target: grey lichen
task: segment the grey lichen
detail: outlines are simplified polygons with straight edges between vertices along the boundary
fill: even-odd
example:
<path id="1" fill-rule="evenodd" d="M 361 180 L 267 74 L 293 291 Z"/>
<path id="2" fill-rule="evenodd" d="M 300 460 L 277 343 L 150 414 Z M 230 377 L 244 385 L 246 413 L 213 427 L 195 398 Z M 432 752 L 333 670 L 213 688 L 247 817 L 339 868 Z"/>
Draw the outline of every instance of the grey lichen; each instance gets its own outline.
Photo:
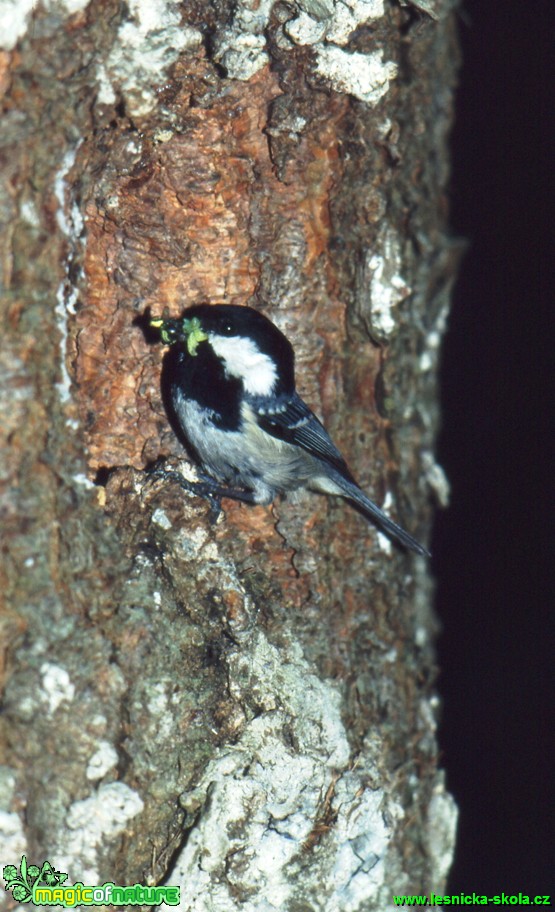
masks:
<path id="1" fill-rule="evenodd" d="M 411 289 L 401 273 L 402 255 L 401 239 L 391 226 L 384 222 L 371 249 L 365 252 L 357 282 L 357 309 L 365 323 L 372 338 L 381 345 L 388 342 L 396 330 L 398 325 L 396 310 L 398 304 L 411 293 Z"/>
<path id="2" fill-rule="evenodd" d="M 351 36 L 358 27 L 384 15 L 383 0 L 348 0 L 327 5 L 325 16 L 323 7 L 314 12 L 310 4 L 301 4 L 302 11 L 297 17 L 284 25 L 284 32 L 294 44 L 312 46 L 316 54 L 315 72 L 337 92 L 348 93 L 371 105 L 375 105 L 387 91 L 390 82 L 397 75 L 397 66 L 391 62 L 384 62 L 379 51 L 369 53 L 351 52 L 347 49 Z"/>
<path id="3" fill-rule="evenodd" d="M 448 875 L 453 859 L 456 837 L 458 817 L 458 809 L 452 796 L 446 791 L 442 774 L 439 774 L 428 809 L 428 850 L 432 860 L 434 874 L 438 882 L 443 882 Z"/>
<path id="4" fill-rule="evenodd" d="M 4 863 L 12 863 L 20 858 L 28 849 L 26 836 L 21 816 L 12 809 L 20 802 L 17 787 L 17 772 L 6 765 L 0 765 L 0 856 Z M 0 904 L 7 900 L 7 893 L 0 887 Z"/>
<path id="5" fill-rule="evenodd" d="M 0 0 L 0 47 L 5 50 L 12 50 L 25 33 L 36 5 L 35 0 Z M 58 13 L 61 18 L 70 16 L 86 8 L 90 0 L 45 0 L 43 5 L 47 10 Z"/>
<path id="6" fill-rule="evenodd" d="M 350 745 L 340 712 L 341 696 L 337 686 L 314 675 L 297 644 L 278 651 L 261 632 L 255 632 L 247 653 L 240 650 L 228 658 L 229 690 L 244 705 L 250 718 L 237 742 L 222 749 L 208 765 L 195 789 L 182 797 L 183 806 L 196 821 L 168 879 L 182 886 L 182 910 L 231 912 L 239 907 L 245 912 L 279 910 L 310 899 L 311 908 L 332 908 L 338 912 L 352 912 L 379 902 L 387 876 L 389 846 L 403 811 L 385 788 L 369 787 L 368 764 L 359 772 L 352 761 Z"/>
<path id="7" fill-rule="evenodd" d="M 285 32 L 296 44 L 309 45 L 315 44 L 325 39 L 328 44 L 332 43 L 341 46 L 348 44 L 351 34 L 361 25 L 384 15 L 384 9 L 383 0 L 346 0 L 346 2 L 328 3 L 325 10 L 318 5 L 316 12 L 310 3 L 300 4 L 302 12 L 285 26 Z"/>
<path id="8" fill-rule="evenodd" d="M 99 64 L 97 75 L 100 88 L 99 103 L 113 104 L 116 98 L 116 92 L 123 92 L 130 112 L 136 117 L 147 115 L 156 105 L 155 86 L 162 81 L 167 70 L 184 51 L 196 52 L 202 44 L 202 34 L 196 29 L 182 25 L 178 6 L 169 0 L 130 0 L 129 6 L 130 18 L 120 26 L 116 41 L 106 61 Z"/>
<path id="9" fill-rule="evenodd" d="M 441 12 L 446 13 L 450 5 L 447 3 L 442 3 L 442 0 L 401 0 L 401 5 L 406 6 L 411 6 L 426 14 L 436 21 L 440 19 Z"/>
<path id="10" fill-rule="evenodd" d="M 229 77 L 241 80 L 248 80 L 267 64 L 269 59 L 266 47 L 266 38 L 265 33 L 275 0 L 247 0 L 236 4 L 236 10 L 231 24 L 215 34 L 213 58 L 224 67 Z"/>
<path id="11" fill-rule="evenodd" d="M 87 797 L 72 804 L 67 812 L 66 825 L 53 846 L 52 850 L 58 863 L 64 870 L 71 871 L 74 878 L 79 877 L 83 882 L 94 884 L 100 879 L 99 853 L 108 844 L 126 830 L 130 820 L 140 813 L 144 806 L 143 802 L 139 795 L 123 782 L 112 782 L 101 785 Z"/>
<path id="12" fill-rule="evenodd" d="M 397 76 L 397 66 L 391 62 L 383 62 L 381 52 L 366 54 L 345 51 L 341 48 L 332 46 L 324 46 L 317 49 L 317 60 L 316 71 L 318 75 L 327 81 L 335 91 L 347 93 L 369 104 L 376 105 L 388 90 L 390 81 Z"/>
<path id="13" fill-rule="evenodd" d="M 281 35 L 276 36 L 282 50 L 296 46 L 311 46 L 315 52 L 315 73 L 329 84 L 335 91 L 350 94 L 369 104 L 375 105 L 388 89 L 389 81 L 396 77 L 397 69 L 395 63 L 383 61 L 380 51 L 369 53 L 349 52 L 346 48 L 354 31 L 360 26 L 384 15 L 383 0 L 347 0 L 343 2 L 328 0 L 307 0 L 299 5 L 300 13 L 283 24 Z M 266 44 L 266 32 L 273 6 L 272 0 L 255 3 L 250 1 L 238 4 L 231 24 L 217 33 L 214 42 L 214 59 L 225 67 L 228 77 L 247 80 L 269 62 Z"/>

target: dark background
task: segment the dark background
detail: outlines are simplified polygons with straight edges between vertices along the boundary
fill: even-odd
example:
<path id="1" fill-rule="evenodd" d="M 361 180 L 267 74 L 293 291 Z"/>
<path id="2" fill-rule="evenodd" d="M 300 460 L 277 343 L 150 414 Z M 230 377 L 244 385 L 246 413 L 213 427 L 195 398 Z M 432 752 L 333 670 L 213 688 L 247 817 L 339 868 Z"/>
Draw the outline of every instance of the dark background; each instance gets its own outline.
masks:
<path id="1" fill-rule="evenodd" d="M 555 170 L 554 126 L 553 55 L 555 3 L 466 1 L 461 12 L 460 34 L 463 58 L 452 143 L 452 232 L 470 241 L 462 266 L 443 354 L 442 379 L 443 422 L 438 457 L 453 484 L 451 509 L 437 517 L 433 543 L 434 567 L 438 580 L 437 608 L 444 629 L 439 641 L 440 687 L 444 703 L 440 739 L 449 787 L 460 807 L 458 850 L 449 885 L 450 893 L 552 893 L 555 883 L 555 845 L 553 839 L 555 760 L 552 750 L 555 725 L 553 616 L 555 605 L 548 579 L 555 557 L 553 547 L 553 450 L 548 423 L 548 401 L 554 364 L 551 316 L 555 285 L 547 277 L 549 257 L 553 260 L 554 211 L 549 198 Z"/>

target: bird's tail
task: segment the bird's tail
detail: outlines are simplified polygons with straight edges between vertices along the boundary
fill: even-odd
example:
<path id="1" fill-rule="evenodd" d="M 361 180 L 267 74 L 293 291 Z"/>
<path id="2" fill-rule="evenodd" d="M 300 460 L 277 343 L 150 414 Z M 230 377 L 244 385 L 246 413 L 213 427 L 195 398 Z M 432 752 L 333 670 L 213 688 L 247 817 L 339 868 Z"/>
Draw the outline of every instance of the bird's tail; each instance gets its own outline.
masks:
<path id="1" fill-rule="evenodd" d="M 343 496 L 352 501 L 366 517 L 376 524 L 387 536 L 396 541 L 409 550 L 426 557 L 430 557 L 430 552 L 418 542 L 407 532 L 387 516 L 376 504 L 372 502 L 356 484 L 334 473 L 334 479 L 340 488 Z"/>

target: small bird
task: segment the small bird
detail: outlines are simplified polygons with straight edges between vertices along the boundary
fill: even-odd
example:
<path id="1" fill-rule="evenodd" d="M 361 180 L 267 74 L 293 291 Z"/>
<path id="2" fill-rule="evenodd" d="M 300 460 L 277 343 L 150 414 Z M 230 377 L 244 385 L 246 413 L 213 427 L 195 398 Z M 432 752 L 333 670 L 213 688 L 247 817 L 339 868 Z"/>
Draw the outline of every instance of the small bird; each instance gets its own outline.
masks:
<path id="1" fill-rule="evenodd" d="M 169 403 L 177 430 L 183 434 L 204 472 L 201 492 L 214 499 L 226 496 L 249 503 L 270 504 L 277 495 L 304 488 L 346 498 L 387 535 L 408 549 L 424 556 L 430 555 L 415 539 L 395 523 L 363 493 L 353 478 L 343 457 L 333 443 L 322 424 L 296 392 L 293 348 L 281 331 L 263 314 L 248 306 L 199 304 L 186 309 L 178 319 L 151 319 L 150 324 L 170 348 L 164 367 Z M 178 481 L 177 473 L 166 473 Z"/>

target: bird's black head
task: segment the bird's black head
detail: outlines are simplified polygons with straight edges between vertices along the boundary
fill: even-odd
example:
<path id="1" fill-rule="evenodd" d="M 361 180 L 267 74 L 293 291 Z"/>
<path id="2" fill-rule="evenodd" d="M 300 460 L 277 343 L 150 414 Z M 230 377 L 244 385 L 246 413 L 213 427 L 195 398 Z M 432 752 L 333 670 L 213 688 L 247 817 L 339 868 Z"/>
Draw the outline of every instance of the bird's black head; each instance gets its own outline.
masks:
<path id="1" fill-rule="evenodd" d="M 192 358 L 202 351 L 201 346 L 208 345 L 222 363 L 228 376 L 241 380 L 246 393 L 254 397 L 290 395 L 294 392 L 294 356 L 292 348 L 287 339 L 269 319 L 259 312 L 247 306 L 201 304 L 186 309 L 180 318 L 171 320 L 152 320 L 151 325 L 159 330 L 163 341 L 170 345 L 178 343 L 186 347 Z"/>

